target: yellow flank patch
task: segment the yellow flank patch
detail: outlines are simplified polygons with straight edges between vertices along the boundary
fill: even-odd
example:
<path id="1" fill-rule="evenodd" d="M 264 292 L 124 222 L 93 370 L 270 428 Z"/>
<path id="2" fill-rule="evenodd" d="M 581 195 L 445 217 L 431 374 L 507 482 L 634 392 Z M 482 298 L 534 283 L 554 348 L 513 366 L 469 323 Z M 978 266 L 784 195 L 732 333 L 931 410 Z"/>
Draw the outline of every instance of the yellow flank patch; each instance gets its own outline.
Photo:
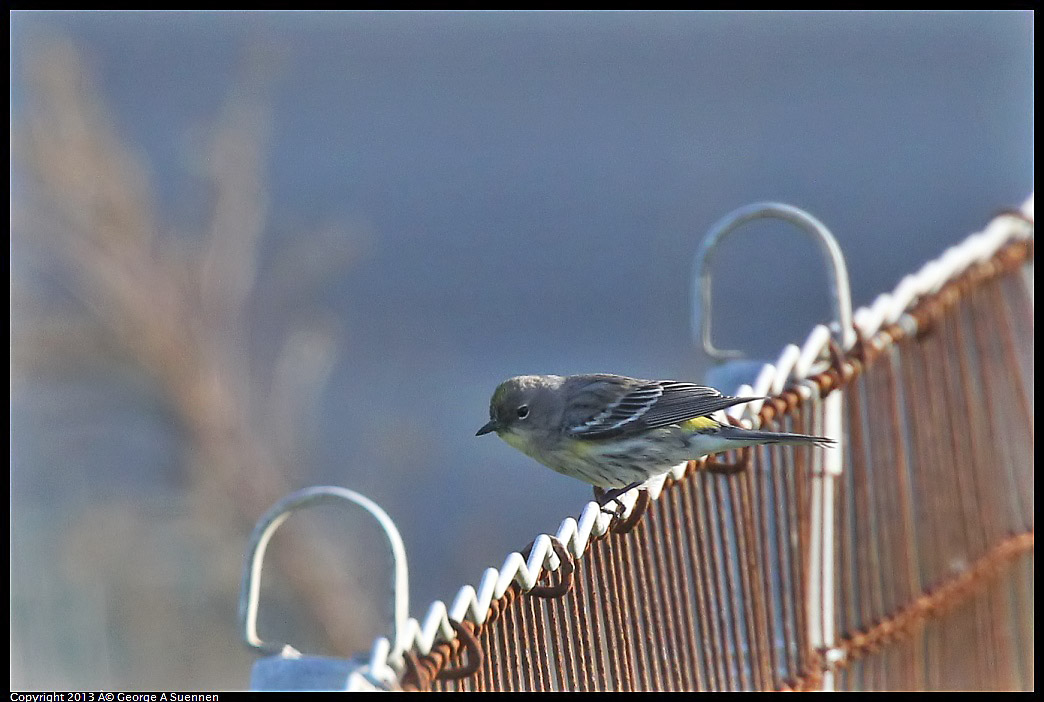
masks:
<path id="1" fill-rule="evenodd" d="M 708 417 L 697 417 L 679 423 L 679 426 L 684 429 L 691 431 L 697 431 L 701 430 L 714 429 L 720 426 L 718 422 Z"/>
<path id="2" fill-rule="evenodd" d="M 580 440 L 571 440 L 568 444 L 568 451 L 578 457 L 585 457 L 592 453 L 594 446 L 592 442 Z"/>

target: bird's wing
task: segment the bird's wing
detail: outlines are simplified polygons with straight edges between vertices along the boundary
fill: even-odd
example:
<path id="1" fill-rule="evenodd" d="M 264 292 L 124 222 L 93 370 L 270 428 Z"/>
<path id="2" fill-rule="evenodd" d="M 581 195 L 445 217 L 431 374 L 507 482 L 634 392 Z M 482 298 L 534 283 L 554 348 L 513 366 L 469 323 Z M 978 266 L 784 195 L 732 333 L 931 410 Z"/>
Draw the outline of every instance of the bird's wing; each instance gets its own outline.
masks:
<path id="1" fill-rule="evenodd" d="M 610 438 L 665 426 L 708 415 L 731 406 L 760 398 L 741 398 L 726 396 L 713 388 L 690 383 L 671 381 L 635 381 L 633 387 L 622 387 L 601 381 L 580 390 L 575 398 L 574 407 L 598 407 L 598 411 L 588 410 L 584 416 L 574 418 L 570 423 L 569 434 L 586 438 Z"/>

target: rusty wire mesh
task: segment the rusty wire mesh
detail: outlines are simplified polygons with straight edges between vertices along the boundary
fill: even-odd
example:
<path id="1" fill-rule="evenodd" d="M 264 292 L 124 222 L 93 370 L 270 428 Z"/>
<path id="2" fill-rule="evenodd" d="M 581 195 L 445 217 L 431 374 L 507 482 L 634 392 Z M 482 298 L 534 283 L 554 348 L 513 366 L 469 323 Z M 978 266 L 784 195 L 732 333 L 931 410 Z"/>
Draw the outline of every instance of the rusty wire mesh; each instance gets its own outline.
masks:
<path id="1" fill-rule="evenodd" d="M 710 474 L 695 462 L 681 481 L 668 480 L 662 495 L 628 524 L 618 520 L 607 534 L 592 541 L 583 557 L 542 576 L 541 586 L 524 595 L 516 583 L 492 605 L 486 622 L 459 624 L 455 640 L 438 643 L 427 657 L 408 656 L 404 688 L 441 690 L 771 690 L 820 688 L 827 673 L 841 689 L 1033 689 L 1033 363 L 1032 241 L 1011 244 L 917 304 L 906 321 L 887 327 L 812 379 L 825 394 L 843 389 L 846 440 L 843 473 L 836 483 L 834 521 L 836 649 L 816 651 L 808 631 L 812 480 L 823 457 L 818 450 L 765 446 L 752 450 L 746 470 L 729 476 Z M 782 430 L 818 433 L 822 402 L 789 389 L 762 408 L 762 425 Z"/>

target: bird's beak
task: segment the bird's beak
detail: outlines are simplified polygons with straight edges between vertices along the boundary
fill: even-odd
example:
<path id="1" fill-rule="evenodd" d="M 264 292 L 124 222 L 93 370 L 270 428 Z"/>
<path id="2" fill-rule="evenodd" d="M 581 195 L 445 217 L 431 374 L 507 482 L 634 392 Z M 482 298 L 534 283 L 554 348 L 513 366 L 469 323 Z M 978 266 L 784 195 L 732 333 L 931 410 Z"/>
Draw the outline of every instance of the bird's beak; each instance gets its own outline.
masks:
<path id="1" fill-rule="evenodd" d="M 476 434 L 476 436 L 484 435 L 497 430 L 498 426 L 496 420 L 491 420 L 480 429 Z"/>

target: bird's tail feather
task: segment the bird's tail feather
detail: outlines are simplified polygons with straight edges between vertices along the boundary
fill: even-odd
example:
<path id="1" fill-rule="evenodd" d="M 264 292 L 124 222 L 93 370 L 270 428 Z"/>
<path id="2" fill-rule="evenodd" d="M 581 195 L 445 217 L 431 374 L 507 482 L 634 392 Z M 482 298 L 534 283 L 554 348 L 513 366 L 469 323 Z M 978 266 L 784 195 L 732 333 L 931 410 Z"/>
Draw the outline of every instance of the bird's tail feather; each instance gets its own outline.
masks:
<path id="1" fill-rule="evenodd" d="M 814 445 L 824 447 L 831 447 L 836 443 L 832 438 L 792 433 L 751 430 L 725 425 L 719 430 L 719 434 L 722 438 L 749 446 L 766 444 L 801 445 Z"/>

